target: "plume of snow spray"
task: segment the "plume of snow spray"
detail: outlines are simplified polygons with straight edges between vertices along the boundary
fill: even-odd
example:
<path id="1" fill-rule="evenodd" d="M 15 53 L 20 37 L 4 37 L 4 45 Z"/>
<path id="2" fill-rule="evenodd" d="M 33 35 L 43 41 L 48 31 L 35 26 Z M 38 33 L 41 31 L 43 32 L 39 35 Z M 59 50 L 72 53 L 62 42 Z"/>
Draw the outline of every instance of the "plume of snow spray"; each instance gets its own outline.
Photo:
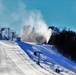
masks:
<path id="1" fill-rule="evenodd" d="M 28 18 L 25 22 L 25 25 L 23 29 L 22 39 L 21 37 L 22 41 L 31 42 L 41 43 L 45 43 L 46 42 L 47 44 L 52 34 L 52 29 L 48 29 L 48 27 L 44 20 L 43 19 L 43 18 L 40 12 L 34 11 L 32 13 L 31 11 Z"/>
<path id="2" fill-rule="evenodd" d="M 15 11 L 16 10 L 10 11 L 9 6 L 7 9 L 7 7 L 3 2 L 3 0 L 0 0 L 0 12 L 1 10 L 0 15 L 0 24 L 2 27 L 6 27 L 7 29 L 7 27 L 11 28 L 17 32 L 18 34 L 21 32 L 20 36 L 19 34 L 20 37 L 21 35 L 22 34 L 22 35 L 21 39 L 24 41 L 35 42 L 39 43 L 43 43 L 46 42 L 47 43 L 52 33 L 51 31 L 53 30 L 49 29 L 48 29 L 47 25 L 43 19 L 43 17 L 40 11 L 36 10 L 30 10 L 26 9 L 26 5 L 21 1 L 23 0 L 16 1 L 17 4 L 15 5 L 14 6 L 18 9 Z M 23 27 L 23 33 L 22 31 L 21 33 L 22 30 Z"/>

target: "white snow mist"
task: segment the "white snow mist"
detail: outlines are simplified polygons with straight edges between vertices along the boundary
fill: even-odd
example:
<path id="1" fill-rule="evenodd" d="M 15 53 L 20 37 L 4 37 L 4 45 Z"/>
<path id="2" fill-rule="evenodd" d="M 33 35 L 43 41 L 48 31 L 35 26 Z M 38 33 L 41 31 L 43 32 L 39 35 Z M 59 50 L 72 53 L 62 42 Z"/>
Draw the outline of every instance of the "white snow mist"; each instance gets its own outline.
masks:
<path id="1" fill-rule="evenodd" d="M 20 37 L 22 33 L 22 35 L 21 39 L 24 41 L 33 42 L 42 43 L 46 42 L 47 43 L 49 39 L 50 35 L 51 37 L 52 32 L 51 31 L 53 30 L 48 29 L 47 25 L 43 19 L 43 17 L 40 11 L 38 10 L 33 9 L 31 10 L 26 8 L 26 6 L 22 0 L 17 1 L 16 3 L 17 4 L 13 6 L 17 9 L 15 11 L 15 9 L 12 11 L 10 11 L 9 6 L 7 9 L 7 4 L 6 6 L 3 2 L 3 0 L 0 0 L 0 26 L 4 27 L 8 27 L 11 28 L 11 29 L 16 31 L 19 35 Z M 23 31 L 22 29 L 23 27 Z"/>
<path id="2" fill-rule="evenodd" d="M 42 43 L 48 43 L 49 40 L 52 34 L 52 29 L 49 29 L 47 25 L 43 19 L 43 18 L 40 12 L 36 11 L 32 11 L 34 12 L 30 12 L 26 21 L 25 22 L 25 26 L 23 27 L 22 38 L 21 36 L 22 41 L 29 42 Z"/>

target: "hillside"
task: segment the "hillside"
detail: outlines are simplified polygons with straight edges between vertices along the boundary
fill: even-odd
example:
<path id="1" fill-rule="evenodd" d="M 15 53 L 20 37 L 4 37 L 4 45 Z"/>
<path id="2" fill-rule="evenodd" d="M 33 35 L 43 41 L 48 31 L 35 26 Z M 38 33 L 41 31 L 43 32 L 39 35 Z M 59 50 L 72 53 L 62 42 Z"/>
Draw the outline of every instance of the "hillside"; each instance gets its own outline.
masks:
<path id="1" fill-rule="evenodd" d="M 52 46 L 48 45 L 34 44 L 28 43 L 24 43 L 20 41 L 16 42 L 3 40 L 3 42 L 1 39 L 0 44 L 0 67 L 1 65 L 0 70 L 0 75 L 75 75 L 74 71 L 76 70 L 76 64 L 65 58 L 59 54 L 55 51 L 52 50 Z M 33 53 L 35 52 L 33 51 L 37 51 L 41 52 L 40 57 L 40 65 L 37 64 L 37 55 L 36 57 Z M 55 69 L 58 68 L 60 69 L 60 73 L 55 72 Z"/>

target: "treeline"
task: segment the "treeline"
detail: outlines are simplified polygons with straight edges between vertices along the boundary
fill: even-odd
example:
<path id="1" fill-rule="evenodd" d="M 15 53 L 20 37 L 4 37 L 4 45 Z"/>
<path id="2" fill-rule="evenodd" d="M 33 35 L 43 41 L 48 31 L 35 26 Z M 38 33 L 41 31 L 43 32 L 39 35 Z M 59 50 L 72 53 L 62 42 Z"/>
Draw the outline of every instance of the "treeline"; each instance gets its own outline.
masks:
<path id="1" fill-rule="evenodd" d="M 53 27 L 49 27 L 53 29 L 53 34 L 48 43 L 49 44 L 51 44 L 58 48 L 58 51 L 66 57 L 76 62 L 76 32 L 75 32 L 71 30 L 67 30 L 65 27 L 64 29 L 60 31 L 59 28 L 55 27 L 51 26 Z"/>

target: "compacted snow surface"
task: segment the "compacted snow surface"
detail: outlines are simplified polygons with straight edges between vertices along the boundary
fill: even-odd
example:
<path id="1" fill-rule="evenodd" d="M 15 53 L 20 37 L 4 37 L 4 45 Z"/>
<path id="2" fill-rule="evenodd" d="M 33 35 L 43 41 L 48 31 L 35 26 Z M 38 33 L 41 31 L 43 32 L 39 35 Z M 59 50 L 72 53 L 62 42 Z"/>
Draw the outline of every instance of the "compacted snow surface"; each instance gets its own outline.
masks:
<path id="1" fill-rule="evenodd" d="M 38 44 L 28 43 L 24 43 L 20 41 L 15 41 L 17 42 L 2 40 L 0 42 L 0 75 L 76 75 L 75 70 L 76 72 L 76 64 L 67 59 L 58 53 L 57 51 L 53 50 L 53 46 L 47 45 Z M 38 60 L 38 56 L 36 56 L 35 57 L 34 52 L 40 52 L 40 65 L 37 64 Z M 55 72 L 56 69 L 59 69 L 60 71 L 59 73 Z"/>

